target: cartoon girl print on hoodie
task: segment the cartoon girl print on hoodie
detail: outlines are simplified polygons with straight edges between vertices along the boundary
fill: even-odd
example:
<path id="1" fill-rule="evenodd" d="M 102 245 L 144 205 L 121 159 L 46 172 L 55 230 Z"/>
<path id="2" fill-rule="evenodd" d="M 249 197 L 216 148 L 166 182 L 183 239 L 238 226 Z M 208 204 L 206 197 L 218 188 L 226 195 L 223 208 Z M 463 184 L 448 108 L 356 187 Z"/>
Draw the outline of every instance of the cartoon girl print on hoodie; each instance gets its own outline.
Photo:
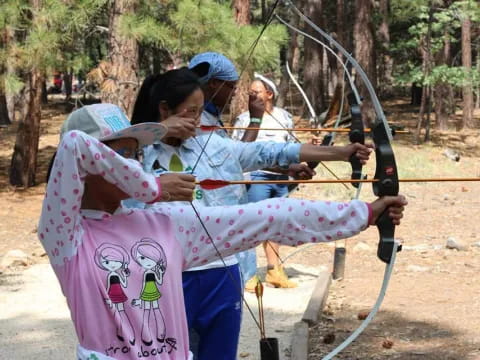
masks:
<path id="1" fill-rule="evenodd" d="M 128 252 L 121 246 L 108 243 L 104 243 L 96 249 L 94 259 L 97 266 L 103 270 L 108 271 L 106 288 L 108 297 L 105 302 L 114 312 L 114 317 L 116 325 L 116 336 L 120 341 L 124 341 L 126 336 L 131 345 L 135 345 L 135 333 L 131 322 L 125 310 L 124 304 L 128 299 L 122 288 L 127 288 L 130 271 L 128 267 L 130 260 Z"/>
<path id="2" fill-rule="evenodd" d="M 144 309 L 141 336 L 142 342 L 149 347 L 153 342 L 154 338 L 160 343 L 166 342 L 166 332 L 165 321 L 159 305 L 159 299 L 163 296 L 158 287 L 163 284 L 163 280 L 167 267 L 167 260 L 163 248 L 156 242 L 149 238 L 144 238 L 134 244 L 131 250 L 132 257 L 144 270 L 142 288 L 138 299 L 132 299 L 132 306 L 139 306 Z M 156 334 L 151 333 L 149 325 L 150 319 L 153 314 L 156 327 Z"/>

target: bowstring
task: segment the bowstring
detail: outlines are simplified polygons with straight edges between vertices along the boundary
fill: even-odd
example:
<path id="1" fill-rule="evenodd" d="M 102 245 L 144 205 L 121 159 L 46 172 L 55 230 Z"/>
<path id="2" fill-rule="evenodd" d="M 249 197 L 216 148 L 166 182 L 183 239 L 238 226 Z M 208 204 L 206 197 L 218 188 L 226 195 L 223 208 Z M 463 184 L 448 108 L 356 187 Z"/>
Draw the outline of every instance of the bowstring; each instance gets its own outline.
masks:
<path id="1" fill-rule="evenodd" d="M 281 0 L 276 0 L 271 9 L 266 22 L 264 24 L 258 36 L 249 48 L 247 58 L 240 73 L 239 80 L 246 70 L 249 62 L 263 34 L 273 19 L 274 12 L 280 1 Z M 189 202 L 199 221 L 203 229 L 209 238 L 217 254 L 221 260 L 225 269 L 226 269 L 229 276 L 234 285 L 238 285 L 230 270 L 228 268 L 223 257 L 217 247 L 205 224 L 202 220 L 198 211 L 192 201 Z M 201 158 L 205 152 L 207 146 L 211 139 L 215 129 L 212 129 L 205 143 L 202 147 L 199 155 L 191 171 L 192 175 L 199 163 Z M 262 331 L 260 324 L 254 314 L 244 296 L 240 285 L 238 289 L 243 302 L 247 308 L 255 323 L 258 329 Z M 225 84 L 225 82 L 223 82 L 208 101 L 211 102 Z M 229 102 L 228 100 L 219 112 L 218 118 L 220 119 Z M 233 90 L 229 96 L 233 96 Z M 197 138 L 197 144 L 199 143 Z"/>

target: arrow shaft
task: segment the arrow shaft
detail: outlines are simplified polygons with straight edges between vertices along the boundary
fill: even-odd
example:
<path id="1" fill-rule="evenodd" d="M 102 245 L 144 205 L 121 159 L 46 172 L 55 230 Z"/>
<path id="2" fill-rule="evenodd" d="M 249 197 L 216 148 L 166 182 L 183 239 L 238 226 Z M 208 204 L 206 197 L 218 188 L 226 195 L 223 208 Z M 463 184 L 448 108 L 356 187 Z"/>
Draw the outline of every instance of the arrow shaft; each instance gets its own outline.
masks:
<path id="1" fill-rule="evenodd" d="M 347 133 L 351 130 L 347 128 L 295 128 L 291 129 L 275 128 L 264 128 L 262 127 L 258 130 L 279 131 L 305 132 L 328 132 L 343 133 Z M 233 130 L 252 130 L 252 128 L 248 127 L 221 126 L 215 126 L 214 129 Z M 394 133 L 399 134 L 408 134 L 411 132 L 404 130 L 398 130 Z M 212 130 L 213 127 L 208 126 L 204 127 L 201 126 L 197 128 L 203 129 Z M 368 128 L 364 130 L 367 133 L 371 132 L 371 129 Z"/>
<path id="2" fill-rule="evenodd" d="M 319 180 L 245 180 L 225 181 L 223 185 L 225 186 L 230 185 L 236 185 L 243 184 L 247 185 L 262 184 L 312 184 L 335 183 L 369 183 L 378 182 L 378 179 L 321 179 Z M 399 182 L 411 183 L 418 182 L 473 182 L 480 181 L 480 178 L 410 178 L 399 179 Z M 196 184 L 198 185 L 202 185 L 202 181 L 197 181 Z"/>

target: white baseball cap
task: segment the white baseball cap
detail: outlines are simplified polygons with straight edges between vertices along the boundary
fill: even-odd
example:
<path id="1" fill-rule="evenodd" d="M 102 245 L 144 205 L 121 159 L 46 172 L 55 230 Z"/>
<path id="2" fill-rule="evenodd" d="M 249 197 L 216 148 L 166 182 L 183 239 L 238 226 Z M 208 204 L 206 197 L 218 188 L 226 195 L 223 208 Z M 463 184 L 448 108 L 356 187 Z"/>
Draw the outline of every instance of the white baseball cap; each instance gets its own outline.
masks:
<path id="1" fill-rule="evenodd" d="M 137 140 L 139 148 L 159 142 L 167 132 L 167 128 L 162 124 L 153 122 L 149 122 L 131 125 L 125 114 L 118 106 L 111 104 L 94 104 L 85 106 L 71 113 L 61 127 L 60 138 L 69 131 L 78 130 L 83 132 L 101 141 L 106 141 L 124 138 L 133 138 Z"/>

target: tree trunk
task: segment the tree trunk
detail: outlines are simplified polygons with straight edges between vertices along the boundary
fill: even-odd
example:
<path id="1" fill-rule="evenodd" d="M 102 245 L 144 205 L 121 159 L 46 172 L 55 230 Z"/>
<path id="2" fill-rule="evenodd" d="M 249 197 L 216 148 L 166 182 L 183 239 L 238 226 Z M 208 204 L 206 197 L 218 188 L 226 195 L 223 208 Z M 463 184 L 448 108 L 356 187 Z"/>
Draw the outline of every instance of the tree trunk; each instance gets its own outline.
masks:
<path id="1" fill-rule="evenodd" d="M 0 94 L 0 127 L 5 127 L 11 124 L 11 123 L 8 112 L 7 103 L 5 94 L 1 93 Z"/>
<path id="2" fill-rule="evenodd" d="M 138 74 L 138 65 L 139 61 L 137 41 L 132 37 L 128 37 L 121 34 L 120 27 L 121 15 L 134 14 L 138 0 L 113 0 L 111 5 L 109 19 L 109 46 L 108 57 L 109 65 L 107 68 L 107 79 L 102 85 L 101 97 L 102 102 L 115 104 L 122 108 L 128 116 L 131 116 L 139 83 Z"/>
<path id="3" fill-rule="evenodd" d="M 42 92 L 41 99 L 42 105 L 47 105 L 48 103 L 48 91 L 47 86 L 45 78 L 44 81 L 42 83 Z"/>
<path id="4" fill-rule="evenodd" d="M 310 39 L 304 38 L 304 66 L 303 70 L 304 86 L 305 92 L 310 101 L 311 101 L 316 113 L 319 114 L 325 109 L 324 86 L 322 68 L 323 70 L 323 47 Z M 321 27 L 323 26 L 323 22 L 322 13 L 323 9 L 322 4 L 322 0 L 306 0 L 304 12 L 312 21 Z M 309 26 L 304 31 L 314 37 L 318 36 L 315 31 Z"/>
<path id="5" fill-rule="evenodd" d="M 380 0 L 380 8 L 381 22 L 377 34 L 379 42 L 381 45 L 381 57 L 379 69 L 379 91 L 382 97 L 391 97 L 393 94 L 393 77 L 392 73 L 393 69 L 393 60 L 390 54 L 390 39 L 389 24 L 390 2 L 389 0 Z"/>
<path id="6" fill-rule="evenodd" d="M 348 48 L 346 42 L 346 38 L 345 33 L 347 30 L 345 27 L 345 0 L 337 0 L 337 6 L 336 21 L 337 25 L 336 29 L 337 33 L 337 40 L 344 48 Z M 337 81 L 341 82 L 345 81 L 344 70 L 343 66 L 337 66 Z M 343 58 L 342 54 L 338 49 L 337 54 L 342 60 Z"/>
<path id="7" fill-rule="evenodd" d="M 422 55 L 422 68 L 424 77 L 428 77 L 431 71 L 431 37 L 433 17 L 433 11 L 432 0 L 430 0 L 428 4 L 429 8 L 429 17 L 427 29 L 427 33 L 420 43 L 420 47 Z M 431 108 L 430 104 L 431 90 L 430 85 L 423 85 L 421 103 L 417 125 L 415 137 L 415 143 L 418 144 L 420 143 L 420 139 L 421 129 L 423 125 L 425 112 L 426 110 L 428 112 L 427 116 L 427 120 L 429 123 L 430 119 L 429 113 Z M 427 131 L 425 137 L 426 140 L 429 135 L 429 129 L 430 125 L 428 123 L 426 126 Z"/>
<path id="8" fill-rule="evenodd" d="M 356 12 L 354 28 L 355 57 L 369 78 L 374 88 L 376 88 L 376 71 L 374 49 L 374 43 L 372 17 L 373 7 L 372 0 L 355 0 Z M 364 115 L 364 124 L 370 127 L 375 120 L 375 114 L 374 109 L 366 88 L 362 81 L 358 81 L 358 88 L 360 93 L 365 99 L 362 105 L 362 112 Z"/>
<path id="9" fill-rule="evenodd" d="M 232 3 L 232 8 L 234 11 L 234 15 L 236 23 L 240 25 L 246 25 L 250 24 L 250 0 L 233 0 Z"/>
<path id="10" fill-rule="evenodd" d="M 281 80 L 279 86 L 279 96 L 276 103 L 278 107 L 286 107 L 286 102 L 287 96 L 289 89 L 289 85 L 290 81 L 288 73 L 287 73 L 285 64 L 287 61 L 291 69 L 294 68 L 293 64 L 295 61 L 295 57 L 298 52 L 299 47 L 298 44 L 298 33 L 292 30 L 289 30 L 290 34 L 290 40 L 287 47 L 281 50 L 281 60 L 282 75 Z M 298 28 L 299 16 L 295 16 L 291 18 L 291 24 Z M 298 55 L 296 61 L 295 69 L 298 69 Z"/>
<path id="11" fill-rule="evenodd" d="M 16 120 L 15 113 L 15 96 L 12 94 L 5 94 L 7 107 L 10 121 L 13 122 Z M 8 50 L 9 46 L 14 42 L 14 31 L 10 26 L 6 26 L 5 30 L 4 41 L 4 47 Z M 12 57 L 8 57 L 6 61 L 5 68 L 7 76 L 15 74 L 15 63 L 14 65 L 15 59 Z"/>
<path id="12" fill-rule="evenodd" d="M 251 75 L 247 69 L 238 69 L 242 75 L 237 85 L 237 89 L 231 103 L 230 110 L 230 118 L 232 123 L 236 116 L 248 109 L 248 96 L 251 79 Z M 232 7 L 236 22 L 239 26 L 250 25 L 250 0 L 232 0 Z M 248 63 L 242 66 L 248 66 Z"/>
<path id="13" fill-rule="evenodd" d="M 480 109 L 480 82 L 477 82 L 477 86 L 476 97 L 475 107 L 476 109 Z M 480 74 L 480 42 L 478 45 L 477 43 L 477 48 L 476 65 L 477 73 Z"/>
<path id="14" fill-rule="evenodd" d="M 4 79 L 0 79 L 0 127 L 5 127 L 11 124 L 7 103 L 7 102 Z M 4 65 L 0 63 L 0 74 L 4 74 L 6 70 Z"/>
<path id="15" fill-rule="evenodd" d="M 26 85 L 26 105 L 26 114 L 20 121 L 10 167 L 10 184 L 14 186 L 29 187 L 35 185 L 35 178 L 40 131 L 41 109 L 42 84 L 44 79 L 40 71 L 34 68 L 30 72 L 28 76 L 28 81 Z"/>
<path id="16" fill-rule="evenodd" d="M 268 13 L 268 8 L 266 2 L 266 0 L 261 0 L 261 11 L 262 9 L 261 16 L 261 20 L 264 24 L 267 19 Z"/>
<path id="17" fill-rule="evenodd" d="M 465 13 L 462 22 L 461 32 L 462 36 L 462 64 L 465 70 L 469 73 L 471 72 L 472 64 L 471 35 L 471 20 L 469 14 Z M 469 76 L 467 76 L 467 83 L 463 87 L 462 94 L 463 92 L 463 112 L 461 128 L 470 128 L 470 129 L 474 128 L 473 111 L 473 94 L 471 81 Z"/>
<path id="18" fill-rule="evenodd" d="M 70 72 L 66 71 L 63 75 L 63 81 L 65 92 L 65 101 L 69 101 L 71 98 L 72 94 L 72 90 L 73 86 L 72 85 L 73 76 L 73 72 L 71 69 Z"/>
<path id="19" fill-rule="evenodd" d="M 448 122 L 450 113 L 451 105 L 451 101 L 450 97 L 451 93 L 451 86 L 445 82 L 441 82 L 434 85 L 434 100 L 435 106 L 434 106 L 436 118 L 436 126 L 437 130 L 443 131 L 448 129 Z M 436 66 L 445 65 L 450 65 L 450 57 L 451 59 L 450 51 L 451 47 L 449 33 L 448 35 L 448 30 L 444 30 L 444 44 L 443 49 L 437 53 L 436 60 Z"/>

